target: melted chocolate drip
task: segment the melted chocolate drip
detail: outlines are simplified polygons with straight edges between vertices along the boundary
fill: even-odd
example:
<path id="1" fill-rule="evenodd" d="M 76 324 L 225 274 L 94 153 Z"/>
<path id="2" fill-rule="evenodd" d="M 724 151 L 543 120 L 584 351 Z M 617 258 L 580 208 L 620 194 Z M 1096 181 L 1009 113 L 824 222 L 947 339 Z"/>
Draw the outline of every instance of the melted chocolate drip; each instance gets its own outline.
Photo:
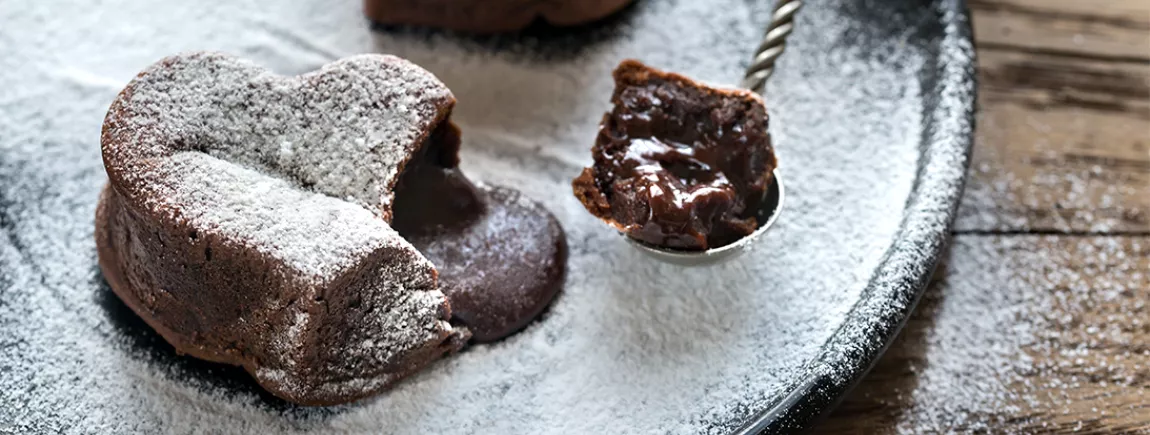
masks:
<path id="1" fill-rule="evenodd" d="M 435 131 L 422 152 L 408 164 L 397 187 L 392 226 L 438 268 L 440 287 L 451 304 L 453 321 L 468 326 L 477 342 L 498 340 L 524 327 L 545 310 L 561 288 L 565 271 L 567 249 L 564 235 L 556 220 L 541 207 L 522 198 L 518 192 L 510 189 L 474 185 L 458 169 L 459 130 L 446 123 Z"/>

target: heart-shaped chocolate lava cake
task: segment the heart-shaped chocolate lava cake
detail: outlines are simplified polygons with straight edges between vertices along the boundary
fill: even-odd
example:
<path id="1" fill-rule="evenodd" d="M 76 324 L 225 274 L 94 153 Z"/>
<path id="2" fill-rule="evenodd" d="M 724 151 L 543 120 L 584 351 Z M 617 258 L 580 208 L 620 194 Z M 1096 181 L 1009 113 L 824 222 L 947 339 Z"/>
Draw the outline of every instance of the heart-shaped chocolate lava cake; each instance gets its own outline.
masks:
<path id="1" fill-rule="evenodd" d="M 343 59 L 299 77 L 278 76 L 247 61 L 216 53 L 191 53 L 165 58 L 139 74 L 115 99 L 105 120 L 101 142 L 109 183 L 101 195 L 95 224 L 100 266 L 113 291 L 181 353 L 216 362 L 242 365 L 265 389 L 289 401 L 311 405 L 339 404 L 371 395 L 442 356 L 461 349 L 473 332 L 479 340 L 495 340 L 522 328 L 543 311 L 562 286 L 567 247 L 559 223 L 539 205 L 508 189 L 474 185 L 458 171 L 459 130 L 448 120 L 455 101 L 449 89 L 428 71 L 395 56 L 364 55 Z"/>

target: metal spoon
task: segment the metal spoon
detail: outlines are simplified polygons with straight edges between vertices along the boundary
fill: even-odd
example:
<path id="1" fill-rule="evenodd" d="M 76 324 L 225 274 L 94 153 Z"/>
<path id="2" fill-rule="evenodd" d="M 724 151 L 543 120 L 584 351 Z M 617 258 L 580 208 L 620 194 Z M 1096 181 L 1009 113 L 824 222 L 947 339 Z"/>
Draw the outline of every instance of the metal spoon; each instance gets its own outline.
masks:
<path id="1" fill-rule="evenodd" d="M 658 260 L 677 265 L 688 266 L 712 265 L 735 257 L 752 249 L 756 240 L 766 233 L 779 216 L 784 200 L 784 188 L 780 173 L 776 170 L 761 207 L 755 214 L 760 225 L 753 233 L 729 245 L 703 251 L 682 251 L 653 246 L 624 236 L 631 244 L 642 252 Z M 802 4 L 801 0 L 778 0 L 772 13 L 771 20 L 742 83 L 742 87 L 762 94 L 766 81 L 773 73 L 775 63 L 785 49 L 785 40 L 793 32 L 793 17 Z"/>

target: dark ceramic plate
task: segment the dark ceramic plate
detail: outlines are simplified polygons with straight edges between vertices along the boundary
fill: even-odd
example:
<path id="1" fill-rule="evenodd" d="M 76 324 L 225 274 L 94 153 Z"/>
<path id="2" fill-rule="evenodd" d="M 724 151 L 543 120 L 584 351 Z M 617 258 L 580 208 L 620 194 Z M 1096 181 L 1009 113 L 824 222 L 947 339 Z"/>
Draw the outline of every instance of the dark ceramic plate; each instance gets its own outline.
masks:
<path id="1" fill-rule="evenodd" d="M 778 431 L 803 427 L 834 404 L 880 355 L 911 311 L 938 260 L 959 197 L 971 140 L 975 66 L 965 5 L 961 0 L 827 0 L 806 2 L 765 94 L 788 197 L 782 217 L 751 253 L 715 267 L 683 268 L 652 262 L 587 214 L 570 194 L 569 182 L 590 159 L 588 150 L 612 87 L 609 71 L 621 58 L 632 57 L 711 82 L 738 83 L 770 17 L 771 3 L 754 0 L 643 0 L 603 23 L 560 31 L 538 26 L 518 35 L 478 38 L 407 28 L 372 28 L 360 17 L 358 0 L 218 0 L 190 2 L 143 0 L 0 1 L 0 253 L 0 433 L 298 433 L 712 433 Z M 460 99 L 454 116 L 464 131 L 464 168 L 474 179 L 516 186 L 551 209 L 567 229 L 571 250 L 566 291 L 541 321 L 502 343 L 475 346 L 428 369 L 379 397 L 343 407 L 299 408 L 265 394 L 240 370 L 180 357 L 109 292 L 96 264 L 92 232 L 96 198 L 105 178 L 99 151 L 100 126 L 110 100 L 136 72 L 164 55 L 199 48 L 239 53 L 286 75 L 308 71 L 338 57 L 365 52 L 389 52 L 411 59 L 439 75 Z"/>

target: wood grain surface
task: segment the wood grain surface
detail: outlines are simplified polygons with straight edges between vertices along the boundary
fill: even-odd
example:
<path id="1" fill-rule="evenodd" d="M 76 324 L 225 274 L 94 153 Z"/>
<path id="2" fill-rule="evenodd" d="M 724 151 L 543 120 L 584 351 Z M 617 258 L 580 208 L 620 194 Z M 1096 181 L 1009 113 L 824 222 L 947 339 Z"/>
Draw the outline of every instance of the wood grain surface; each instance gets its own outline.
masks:
<path id="1" fill-rule="evenodd" d="M 870 374 L 814 432 L 819 433 L 927 433 L 950 432 L 1024 433 L 1150 433 L 1150 0 L 970 0 L 979 58 L 980 100 L 975 150 L 950 252 L 908 325 Z"/>

